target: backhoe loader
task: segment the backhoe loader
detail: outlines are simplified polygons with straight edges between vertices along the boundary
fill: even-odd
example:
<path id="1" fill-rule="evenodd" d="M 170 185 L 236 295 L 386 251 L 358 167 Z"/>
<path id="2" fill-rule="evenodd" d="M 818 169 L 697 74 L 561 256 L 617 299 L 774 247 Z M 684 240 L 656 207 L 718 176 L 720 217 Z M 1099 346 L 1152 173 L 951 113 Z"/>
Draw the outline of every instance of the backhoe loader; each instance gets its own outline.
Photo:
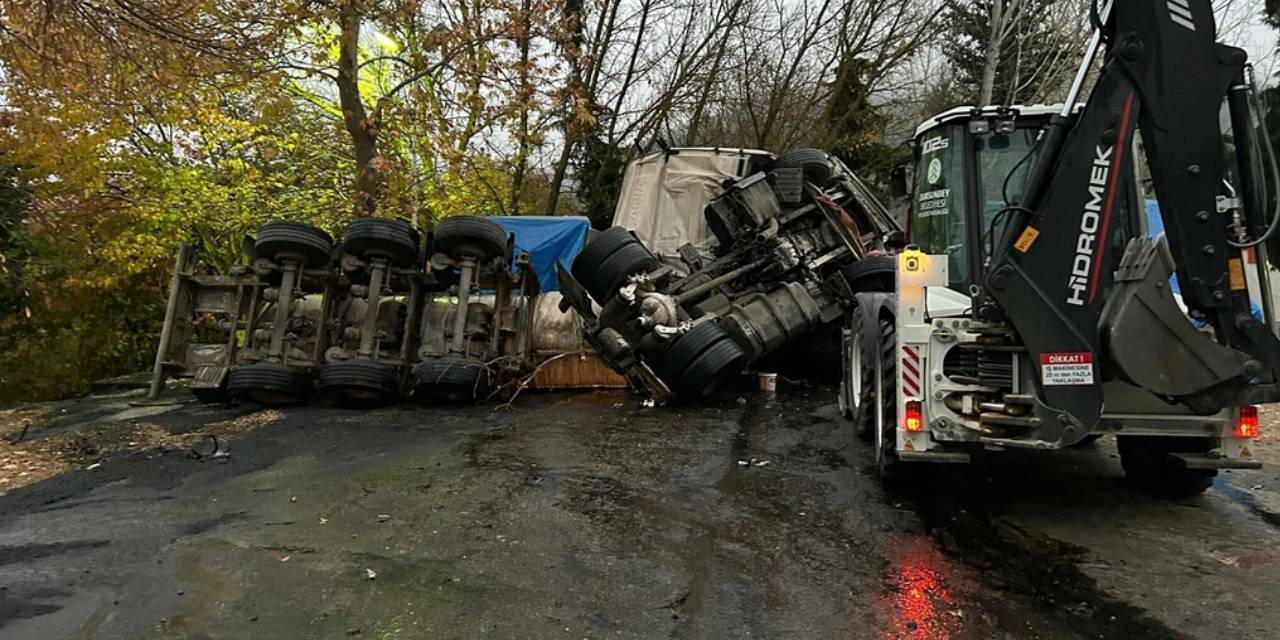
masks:
<path id="1" fill-rule="evenodd" d="M 1277 165 L 1260 114 L 1251 68 L 1244 50 L 1218 43 L 1211 0 L 1117 0 L 1092 8 L 1093 36 L 1063 105 L 958 108 L 922 123 L 912 141 L 912 171 L 894 173 L 896 191 L 908 195 L 907 248 L 898 255 L 894 293 L 859 293 L 845 330 L 841 407 L 874 446 L 877 465 L 886 474 L 917 468 L 919 462 L 969 462 L 977 453 L 1017 448 L 1060 450 L 1115 433 L 1125 474 L 1147 489 L 1185 495 L 1205 491 L 1220 468 L 1258 468 L 1253 446 L 1259 430 L 1257 405 L 1280 400 L 1280 344 L 1275 335 L 1266 241 L 1276 230 Z M 1154 233 L 1145 211 L 1152 191 L 1164 232 Z M 1088 99 L 1078 104 L 1084 83 L 1095 77 Z"/>

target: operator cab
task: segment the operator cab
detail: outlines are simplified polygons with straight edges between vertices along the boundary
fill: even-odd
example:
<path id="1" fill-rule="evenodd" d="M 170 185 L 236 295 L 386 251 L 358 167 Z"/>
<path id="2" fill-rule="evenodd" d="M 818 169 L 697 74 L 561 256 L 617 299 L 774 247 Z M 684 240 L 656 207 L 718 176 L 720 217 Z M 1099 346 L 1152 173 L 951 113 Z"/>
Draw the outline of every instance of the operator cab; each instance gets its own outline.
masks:
<path id="1" fill-rule="evenodd" d="M 971 296 L 976 294 L 992 247 L 997 246 L 1007 223 L 1006 207 L 1023 205 L 1024 189 L 1038 155 L 1037 141 L 1050 118 L 1061 111 L 1061 106 L 1034 105 L 1028 106 L 957 107 L 929 119 L 917 128 L 912 143 L 912 163 L 906 231 L 909 242 L 926 254 L 948 256 L 949 288 Z M 1123 207 L 1119 213 L 1122 221 L 1110 241 L 1121 248 L 1128 237 L 1141 232 L 1137 218 Z M 1130 176 L 1125 177 L 1130 197 L 1120 199 L 1124 202 L 1136 202 L 1136 182 Z M 1108 251 L 1111 256 L 1119 256 L 1121 251 Z"/>

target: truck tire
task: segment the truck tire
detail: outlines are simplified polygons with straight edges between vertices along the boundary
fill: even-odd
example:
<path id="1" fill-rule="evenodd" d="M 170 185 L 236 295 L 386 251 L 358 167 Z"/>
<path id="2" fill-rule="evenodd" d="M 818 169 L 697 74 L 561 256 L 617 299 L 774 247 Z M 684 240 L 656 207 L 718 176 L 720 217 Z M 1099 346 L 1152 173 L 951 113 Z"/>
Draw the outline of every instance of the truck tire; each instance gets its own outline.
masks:
<path id="1" fill-rule="evenodd" d="M 588 274 L 587 280 L 583 283 L 592 297 L 602 304 L 608 301 L 627 280 L 633 274 L 651 271 L 658 266 L 658 260 L 649 250 L 636 240 L 619 248 L 603 262 L 594 274 Z"/>
<path id="2" fill-rule="evenodd" d="M 625 228 L 616 226 L 591 235 L 571 266 L 571 274 L 580 282 L 584 282 L 588 276 L 596 271 L 604 260 L 620 247 L 635 240 L 634 236 Z"/>
<path id="3" fill-rule="evenodd" d="M 419 257 L 420 234 L 416 229 L 404 221 L 382 218 L 360 218 L 349 223 L 343 238 L 343 249 L 345 253 L 367 260 L 377 257 L 385 258 L 395 267 L 407 268 L 415 265 Z"/>
<path id="4" fill-rule="evenodd" d="M 444 219 L 435 227 L 433 252 L 445 254 L 455 261 L 471 258 L 481 262 L 485 262 L 506 254 L 508 235 L 501 227 L 492 221 L 482 217 L 468 216 L 455 216 Z"/>
<path id="5" fill-rule="evenodd" d="M 677 337 L 672 343 L 654 362 L 654 372 L 669 386 L 673 384 L 697 357 L 707 350 L 712 344 L 731 337 L 715 320 L 699 323 L 685 333 Z"/>
<path id="6" fill-rule="evenodd" d="M 894 292 L 897 263 L 896 256 L 883 255 L 864 259 L 854 263 L 841 266 L 840 271 L 844 278 L 854 292 Z"/>
<path id="7" fill-rule="evenodd" d="M 828 153 L 819 149 L 802 148 L 790 151 L 782 155 L 773 163 L 772 168 L 798 168 L 802 169 L 806 181 L 823 188 L 827 187 L 831 182 L 835 174 L 835 168 Z"/>
<path id="8" fill-rule="evenodd" d="M 397 401 L 400 395 L 400 375 L 394 367 L 366 360 L 350 360 L 326 364 L 321 368 L 319 382 L 320 393 L 341 406 L 379 406 L 391 404 Z"/>
<path id="9" fill-rule="evenodd" d="M 288 406 L 306 404 L 313 392 L 313 383 L 310 375 L 301 370 L 273 363 L 260 362 L 252 365 L 233 367 L 228 374 L 227 390 L 236 399 L 249 401 L 266 406 Z"/>
<path id="10" fill-rule="evenodd" d="M 254 255 L 258 258 L 264 258 L 278 263 L 284 260 L 296 260 L 305 268 L 314 268 L 327 265 L 332 259 L 334 245 L 332 237 L 325 231 L 308 224 L 290 221 L 278 221 L 265 224 L 259 230 L 254 246 Z"/>
<path id="11" fill-rule="evenodd" d="M 652 270 L 658 266 L 658 259 L 627 230 L 621 227 L 611 227 L 591 240 L 575 260 L 571 268 L 571 273 L 600 305 L 605 304 L 632 274 Z"/>
<path id="12" fill-rule="evenodd" d="M 741 370 L 742 365 L 746 358 L 746 352 L 730 338 L 714 343 L 694 359 L 675 382 L 674 390 L 679 398 L 692 402 L 700 400 L 714 392 L 724 381 L 726 377 Z"/>
<path id="13" fill-rule="evenodd" d="M 1208 438 L 1155 436 L 1151 437 L 1118 435 L 1117 442 L 1122 467 L 1129 481 L 1145 491 L 1156 494 L 1180 497 L 1187 497 L 1201 494 L 1211 486 L 1218 471 L 1211 469 L 1187 469 L 1170 457 L 1167 453 L 1206 453 L 1214 447 L 1214 441 Z"/>
<path id="14" fill-rule="evenodd" d="M 697 325 L 674 341 L 653 363 L 655 373 L 681 399 L 692 402 L 701 399 L 713 392 L 723 381 L 725 377 L 740 369 L 746 358 L 745 352 L 718 322 L 706 321 Z"/>
<path id="15" fill-rule="evenodd" d="M 450 356 L 425 360 L 414 368 L 414 399 L 422 405 L 442 404 L 471 404 L 488 396 L 492 390 L 488 368 L 483 363 L 459 357 Z"/>

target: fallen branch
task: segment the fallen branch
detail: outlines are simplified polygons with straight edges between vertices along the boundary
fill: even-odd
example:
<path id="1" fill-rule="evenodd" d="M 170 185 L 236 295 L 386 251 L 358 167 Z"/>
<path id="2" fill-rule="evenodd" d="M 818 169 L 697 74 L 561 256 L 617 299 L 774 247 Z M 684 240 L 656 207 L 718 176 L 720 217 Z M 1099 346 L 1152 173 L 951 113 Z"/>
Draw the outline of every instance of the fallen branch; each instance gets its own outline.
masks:
<path id="1" fill-rule="evenodd" d="M 518 379 L 512 381 L 495 390 L 494 394 L 506 387 L 514 384 L 515 388 L 511 396 L 506 403 L 497 407 L 502 409 L 509 410 L 513 408 L 513 403 L 519 395 L 532 381 L 544 367 L 557 360 L 570 356 L 584 356 L 592 352 L 585 350 L 579 350 L 577 351 L 567 352 L 555 355 L 538 364 L 530 373 Z"/>

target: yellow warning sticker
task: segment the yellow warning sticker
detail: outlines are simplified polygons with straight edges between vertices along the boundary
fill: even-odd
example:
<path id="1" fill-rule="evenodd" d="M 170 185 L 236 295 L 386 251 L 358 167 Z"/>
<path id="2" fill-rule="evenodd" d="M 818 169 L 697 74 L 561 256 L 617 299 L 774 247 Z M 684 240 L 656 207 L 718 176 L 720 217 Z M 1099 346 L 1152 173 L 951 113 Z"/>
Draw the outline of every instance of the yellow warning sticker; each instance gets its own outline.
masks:
<path id="1" fill-rule="evenodd" d="M 1027 226 L 1015 243 L 1015 248 L 1021 252 L 1026 253 L 1038 237 L 1039 231 L 1033 227 Z"/>
<path id="2" fill-rule="evenodd" d="M 1246 285 L 1241 258 L 1232 258 L 1228 260 L 1229 272 L 1229 282 L 1231 290 L 1236 291 L 1240 291 L 1246 289 Z"/>
<path id="3" fill-rule="evenodd" d="M 1250 450 L 1246 447 L 1242 447 L 1240 451 L 1239 457 L 1243 459 L 1252 459 L 1252 454 Z"/>

